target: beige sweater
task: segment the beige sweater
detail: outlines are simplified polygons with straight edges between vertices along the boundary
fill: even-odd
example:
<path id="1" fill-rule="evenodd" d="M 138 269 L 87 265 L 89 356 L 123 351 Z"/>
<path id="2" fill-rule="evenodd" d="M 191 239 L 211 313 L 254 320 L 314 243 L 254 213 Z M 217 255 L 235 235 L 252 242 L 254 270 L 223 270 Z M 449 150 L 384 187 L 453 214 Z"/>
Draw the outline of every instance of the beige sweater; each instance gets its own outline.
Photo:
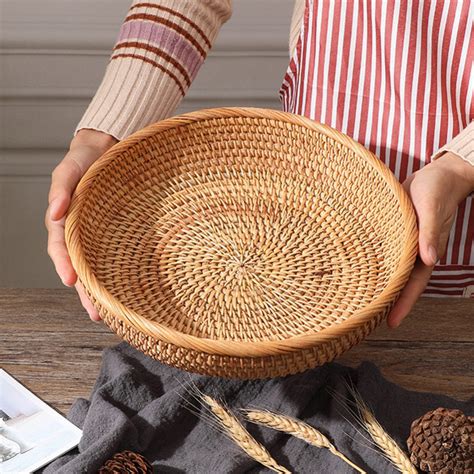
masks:
<path id="1" fill-rule="evenodd" d="M 232 9 L 231 0 L 158 0 L 146 1 L 134 0 L 123 24 L 102 82 L 75 131 L 86 128 L 105 132 L 120 140 L 137 130 L 173 114 L 192 82 L 205 59 L 223 23 L 230 18 Z M 434 154 L 435 159 L 447 150 L 452 152 L 474 165 L 474 121 L 466 129 Z M 306 0 L 296 0 L 290 30 L 290 55 L 296 46 Z"/>

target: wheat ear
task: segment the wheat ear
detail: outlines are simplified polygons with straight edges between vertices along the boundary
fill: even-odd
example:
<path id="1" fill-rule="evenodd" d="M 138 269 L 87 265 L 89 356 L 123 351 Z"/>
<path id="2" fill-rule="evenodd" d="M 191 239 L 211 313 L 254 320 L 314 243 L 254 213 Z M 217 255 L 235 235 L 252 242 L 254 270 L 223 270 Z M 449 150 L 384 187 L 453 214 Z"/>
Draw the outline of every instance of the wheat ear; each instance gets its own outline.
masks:
<path id="1" fill-rule="evenodd" d="M 229 437 L 251 457 L 263 465 L 276 472 L 284 474 L 291 474 L 291 472 L 277 463 L 271 456 L 267 450 L 251 436 L 249 432 L 244 428 L 237 418 L 214 399 L 206 395 L 202 395 L 202 399 L 209 407 L 212 412 L 222 425 Z"/>
<path id="2" fill-rule="evenodd" d="M 351 461 L 343 454 L 337 450 L 335 446 L 331 443 L 327 437 L 315 428 L 302 421 L 283 415 L 274 413 L 266 410 L 243 410 L 247 418 L 252 422 L 272 428 L 276 430 L 281 431 L 301 439 L 314 446 L 322 448 L 326 448 L 333 454 L 341 459 L 359 472 L 365 474 L 365 471 L 360 468 Z"/>
<path id="3" fill-rule="evenodd" d="M 383 428 L 377 420 L 373 413 L 355 390 L 351 389 L 353 395 L 355 399 L 362 423 L 364 427 L 380 450 L 384 453 L 388 460 L 403 474 L 417 474 L 417 470 L 410 461 L 406 454 L 401 449 L 398 445 Z"/>

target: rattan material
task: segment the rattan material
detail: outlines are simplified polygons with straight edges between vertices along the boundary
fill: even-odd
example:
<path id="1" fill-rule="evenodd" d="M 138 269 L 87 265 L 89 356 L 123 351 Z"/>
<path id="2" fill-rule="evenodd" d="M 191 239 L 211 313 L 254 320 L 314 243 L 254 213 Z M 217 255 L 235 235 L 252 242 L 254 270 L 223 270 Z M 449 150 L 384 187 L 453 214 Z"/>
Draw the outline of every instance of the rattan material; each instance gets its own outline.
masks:
<path id="1" fill-rule="evenodd" d="M 368 335 L 385 316 L 407 280 L 415 260 L 417 248 L 416 220 L 410 201 L 391 172 L 376 157 L 356 142 L 331 128 L 302 117 L 273 110 L 246 108 L 220 108 L 200 111 L 161 121 L 117 144 L 90 168 L 77 188 L 66 222 L 66 240 L 74 267 L 106 324 L 136 348 L 165 363 L 200 373 L 241 378 L 262 378 L 295 373 L 331 360 Z"/>

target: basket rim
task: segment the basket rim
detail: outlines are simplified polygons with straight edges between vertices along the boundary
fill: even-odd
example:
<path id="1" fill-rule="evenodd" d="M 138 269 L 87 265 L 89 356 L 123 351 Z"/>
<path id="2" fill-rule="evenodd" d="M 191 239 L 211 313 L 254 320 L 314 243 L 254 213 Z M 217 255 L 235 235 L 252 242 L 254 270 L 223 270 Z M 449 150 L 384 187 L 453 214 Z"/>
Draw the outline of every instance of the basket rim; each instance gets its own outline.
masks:
<path id="1" fill-rule="evenodd" d="M 283 355 L 313 347 L 317 344 L 331 342 L 360 328 L 393 303 L 409 277 L 416 258 L 418 243 L 418 235 L 415 213 L 408 195 L 388 167 L 371 152 L 353 139 L 329 126 L 299 115 L 277 110 L 248 107 L 220 107 L 200 110 L 183 114 L 163 120 L 139 130 L 113 146 L 92 164 L 80 181 L 74 193 L 65 223 L 65 239 L 71 261 L 81 283 L 100 306 L 124 322 L 154 338 L 181 347 L 215 355 L 242 357 L 259 357 Z M 194 123 L 219 118 L 234 118 L 236 117 L 267 119 L 281 121 L 305 127 L 323 134 L 345 146 L 364 159 L 383 177 L 399 202 L 405 225 L 404 245 L 398 266 L 391 275 L 386 287 L 377 297 L 365 307 L 358 310 L 345 320 L 316 332 L 307 333 L 281 340 L 245 341 L 215 340 L 186 334 L 153 321 L 128 308 L 114 297 L 96 278 L 87 263 L 80 239 L 80 219 L 83 203 L 94 180 L 108 165 L 112 161 L 125 150 L 161 132 Z"/>

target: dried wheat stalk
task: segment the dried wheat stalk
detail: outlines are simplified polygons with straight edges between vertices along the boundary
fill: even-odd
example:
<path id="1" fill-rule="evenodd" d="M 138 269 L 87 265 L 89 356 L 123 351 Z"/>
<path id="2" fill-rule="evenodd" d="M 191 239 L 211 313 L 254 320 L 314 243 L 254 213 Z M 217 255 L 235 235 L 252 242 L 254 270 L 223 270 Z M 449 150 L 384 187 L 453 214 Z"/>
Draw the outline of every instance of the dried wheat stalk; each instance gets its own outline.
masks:
<path id="1" fill-rule="evenodd" d="M 340 452 L 336 448 L 327 437 L 315 428 L 302 421 L 280 414 L 273 413 L 266 410 L 243 410 L 247 418 L 251 421 L 289 434 L 301 439 L 314 446 L 322 448 L 327 448 L 330 452 L 344 461 L 359 472 L 365 474 L 365 471 L 361 469 Z"/>
<path id="2" fill-rule="evenodd" d="M 276 472 L 284 474 L 291 474 L 291 472 L 277 463 L 263 446 L 254 439 L 242 425 L 237 418 L 214 399 L 206 395 L 202 395 L 202 399 L 209 407 L 212 412 L 222 425 L 229 437 L 247 453 L 251 457 L 263 465 Z"/>
<path id="3" fill-rule="evenodd" d="M 375 443 L 385 455 L 390 462 L 402 473 L 407 474 L 417 474 L 417 469 L 413 466 L 408 457 L 391 437 L 385 431 L 378 421 L 376 420 L 375 416 L 362 399 L 355 389 L 350 389 L 355 399 L 361 420 L 362 424 Z"/>

